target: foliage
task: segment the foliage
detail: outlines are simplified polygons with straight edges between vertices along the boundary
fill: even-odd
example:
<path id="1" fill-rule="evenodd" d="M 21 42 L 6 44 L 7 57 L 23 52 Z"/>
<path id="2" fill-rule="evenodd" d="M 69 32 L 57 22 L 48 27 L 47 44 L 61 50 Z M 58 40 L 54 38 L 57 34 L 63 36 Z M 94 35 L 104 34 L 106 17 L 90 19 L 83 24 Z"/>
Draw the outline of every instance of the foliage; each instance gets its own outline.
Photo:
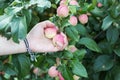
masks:
<path id="1" fill-rule="evenodd" d="M 28 54 L 9 55 L 0 57 L 0 80 L 30 80 L 58 80 L 58 78 L 52 78 L 48 75 L 47 71 L 51 66 L 56 65 L 58 69 L 62 74 L 65 80 L 74 80 L 73 77 L 75 75 L 79 77 L 79 80 L 119 80 L 120 78 L 120 69 L 119 71 L 120 65 L 120 40 L 119 36 L 120 32 L 120 0 L 78 0 L 79 6 L 69 5 L 69 0 L 67 0 L 65 4 L 69 7 L 69 15 L 66 17 L 59 17 L 56 13 L 57 8 L 59 5 L 60 0 L 50 0 L 52 1 L 44 0 L 0 0 L 0 34 L 6 36 L 8 39 L 11 38 L 16 42 L 19 43 L 18 39 L 23 39 L 25 38 L 28 31 L 36 24 L 40 21 L 42 21 L 48 19 L 50 20 L 58 26 L 60 30 L 64 32 L 67 36 L 69 41 L 69 43 L 66 49 L 62 51 L 53 53 L 41 54 L 36 54 L 37 56 L 37 62 L 34 62 L 30 61 L 29 56 Z M 76 26 L 72 26 L 69 22 L 69 18 L 73 15 L 77 17 L 82 14 L 87 14 L 89 19 L 87 23 L 83 24 L 79 22 Z M 39 74 L 35 75 L 33 71 L 36 67 L 40 69 Z M 77 49 L 76 51 L 72 52 L 70 49 L 70 45 L 74 45 Z M 102 7 L 99 7 L 96 5 L 100 2 L 102 5 Z M 57 62 L 58 59 L 59 65 Z"/>

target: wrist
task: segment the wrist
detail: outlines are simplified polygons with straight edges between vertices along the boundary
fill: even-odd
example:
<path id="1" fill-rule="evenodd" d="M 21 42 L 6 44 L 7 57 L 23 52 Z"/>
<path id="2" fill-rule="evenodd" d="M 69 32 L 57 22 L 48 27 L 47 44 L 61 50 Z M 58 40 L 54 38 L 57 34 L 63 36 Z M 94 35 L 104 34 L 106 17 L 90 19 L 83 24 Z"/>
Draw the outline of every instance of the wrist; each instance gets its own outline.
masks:
<path id="1" fill-rule="evenodd" d="M 24 41 L 26 48 L 27 51 L 30 56 L 31 61 L 36 61 L 36 54 L 34 53 L 33 52 L 30 48 L 29 45 L 29 43 L 26 37 L 24 40 Z"/>
<path id="2" fill-rule="evenodd" d="M 19 43 L 15 43 L 12 39 L 8 40 L 7 39 L 6 37 L 0 36 L 0 55 L 3 55 L 14 54 L 26 52 L 26 48 L 23 40 L 19 40 L 21 41 Z"/>
<path id="3" fill-rule="evenodd" d="M 20 40 L 20 43 L 16 45 L 20 45 L 17 47 L 21 48 L 19 50 L 19 53 L 27 52 L 25 44 L 23 40 Z"/>
<path id="4" fill-rule="evenodd" d="M 34 52 L 32 45 L 31 41 L 32 43 L 31 38 L 28 34 L 26 38 L 27 39 L 29 46 L 30 49 L 32 49 L 30 50 Z"/>

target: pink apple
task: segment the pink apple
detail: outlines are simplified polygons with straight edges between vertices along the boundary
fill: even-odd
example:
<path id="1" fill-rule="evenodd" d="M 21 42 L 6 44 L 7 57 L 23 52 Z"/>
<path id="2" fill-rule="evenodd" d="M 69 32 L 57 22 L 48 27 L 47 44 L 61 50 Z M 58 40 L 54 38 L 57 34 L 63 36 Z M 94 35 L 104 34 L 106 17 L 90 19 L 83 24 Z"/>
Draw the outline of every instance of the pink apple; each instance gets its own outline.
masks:
<path id="1" fill-rule="evenodd" d="M 37 67 L 33 69 L 33 73 L 36 75 L 38 75 L 40 71 L 41 70 Z"/>
<path id="2" fill-rule="evenodd" d="M 64 36 L 60 33 L 61 34 L 57 34 L 57 35 L 53 37 L 53 43 L 56 47 L 60 48 L 63 47 L 64 43 Z"/>
<path id="3" fill-rule="evenodd" d="M 63 76 L 62 75 L 60 71 L 58 74 L 59 80 L 64 80 Z"/>
<path id="4" fill-rule="evenodd" d="M 78 6 L 79 5 L 77 1 L 76 0 L 72 0 L 68 3 L 71 5 L 75 5 Z"/>
<path id="5" fill-rule="evenodd" d="M 102 3 L 99 2 L 97 5 L 98 7 L 102 7 Z"/>
<path id="6" fill-rule="evenodd" d="M 61 0 L 60 3 L 60 5 L 65 5 L 66 1 L 67 0 Z"/>
<path id="7" fill-rule="evenodd" d="M 55 27 L 48 27 L 50 28 L 45 28 L 45 32 L 44 30 L 45 34 L 46 37 L 51 39 L 52 38 L 57 34 L 57 28 Z"/>
<path id="8" fill-rule="evenodd" d="M 74 52 L 78 49 L 73 45 L 71 45 L 70 47 L 69 45 L 69 50 L 72 52 Z"/>
<path id="9" fill-rule="evenodd" d="M 88 18 L 87 14 L 83 14 L 79 16 L 79 20 L 82 24 L 86 24 L 88 22 Z"/>
<path id="10" fill-rule="evenodd" d="M 50 77 L 54 77 L 58 76 L 58 70 L 55 69 L 58 67 L 55 66 L 53 66 L 49 68 L 48 73 Z"/>
<path id="11" fill-rule="evenodd" d="M 78 22 L 77 17 L 73 16 L 71 16 L 69 20 L 69 23 L 74 26 L 76 26 Z"/>
<path id="12" fill-rule="evenodd" d="M 69 11 L 68 6 L 64 5 L 60 5 L 57 9 L 57 15 L 61 17 L 67 17 L 69 15 Z"/>

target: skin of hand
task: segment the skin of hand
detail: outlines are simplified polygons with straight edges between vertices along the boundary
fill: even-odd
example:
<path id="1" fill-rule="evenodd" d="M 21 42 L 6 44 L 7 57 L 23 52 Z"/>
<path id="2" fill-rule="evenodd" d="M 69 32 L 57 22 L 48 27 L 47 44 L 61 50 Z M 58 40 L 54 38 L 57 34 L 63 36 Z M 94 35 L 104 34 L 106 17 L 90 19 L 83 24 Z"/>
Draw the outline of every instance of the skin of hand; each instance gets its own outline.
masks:
<path id="1" fill-rule="evenodd" d="M 35 25 L 32 30 L 28 33 L 27 38 L 27 39 L 29 43 L 30 49 L 34 52 L 54 52 L 63 50 L 67 45 L 68 43 L 68 41 L 66 36 L 63 32 L 64 38 L 65 43 L 62 47 L 58 48 L 55 46 L 53 44 L 52 40 L 45 37 L 44 32 L 44 28 L 51 27 L 55 27 L 55 26 L 52 22 L 48 21 L 44 21 L 42 22 L 41 22 Z"/>

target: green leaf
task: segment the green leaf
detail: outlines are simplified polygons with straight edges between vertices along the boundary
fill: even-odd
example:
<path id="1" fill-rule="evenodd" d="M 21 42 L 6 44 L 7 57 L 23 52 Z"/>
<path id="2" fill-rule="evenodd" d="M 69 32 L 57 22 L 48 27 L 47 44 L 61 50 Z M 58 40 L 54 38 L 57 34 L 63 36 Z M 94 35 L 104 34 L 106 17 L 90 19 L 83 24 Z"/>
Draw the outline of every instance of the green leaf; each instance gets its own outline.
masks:
<path id="1" fill-rule="evenodd" d="M 104 15 L 103 10 L 102 10 L 99 8 L 95 7 L 91 12 L 94 16 L 98 16 L 103 17 Z"/>
<path id="2" fill-rule="evenodd" d="M 5 80 L 6 79 L 10 79 L 10 75 L 6 73 L 4 75 Z"/>
<path id="3" fill-rule="evenodd" d="M 33 26 L 37 24 L 37 22 L 38 24 L 40 19 L 37 15 L 33 14 L 32 14 L 32 19 L 30 25 Z"/>
<path id="4" fill-rule="evenodd" d="M 72 14 L 75 14 L 76 12 L 76 6 L 69 6 L 69 8 Z"/>
<path id="5" fill-rule="evenodd" d="M 88 77 L 87 72 L 84 66 L 77 60 L 72 60 L 71 64 L 72 62 L 72 72 L 76 75 L 80 76 L 81 77 Z"/>
<path id="6" fill-rule="evenodd" d="M 104 0 L 97 0 L 97 2 L 99 2 L 103 4 Z"/>
<path id="7" fill-rule="evenodd" d="M 110 27 L 114 20 L 109 16 L 106 16 L 103 21 L 101 29 L 102 28 L 104 30 L 108 29 Z"/>
<path id="8" fill-rule="evenodd" d="M 37 5 L 39 7 L 41 7 L 46 8 L 44 7 L 50 8 L 51 6 L 51 2 L 47 0 L 37 0 Z M 35 1 L 36 1 L 36 0 L 35 0 Z"/>
<path id="9" fill-rule="evenodd" d="M 87 52 L 85 49 L 80 49 L 82 50 L 76 50 L 73 54 L 74 56 L 81 60 L 82 60 Z"/>
<path id="10" fill-rule="evenodd" d="M 18 58 L 19 64 L 21 71 L 20 69 L 21 76 L 25 76 L 29 73 L 30 69 L 30 59 L 24 55 L 19 55 Z"/>
<path id="11" fill-rule="evenodd" d="M 4 14 L 4 10 L 8 5 L 9 4 L 4 1 L 6 0 L 0 0 L 0 4 L 1 2 L 0 7 L 0 15 Z"/>
<path id="12" fill-rule="evenodd" d="M 71 58 L 69 59 L 73 58 L 73 54 L 69 51 L 64 51 L 63 53 L 65 53 L 62 55 L 66 58 Z"/>
<path id="13" fill-rule="evenodd" d="M 22 3 L 22 1 L 16 0 L 14 0 L 10 5 L 10 6 L 14 6 L 18 4 Z"/>
<path id="14" fill-rule="evenodd" d="M 21 17 L 20 16 L 20 20 L 19 23 L 20 21 L 19 25 L 18 23 L 19 31 L 18 35 L 19 39 L 24 39 L 26 37 L 27 31 L 27 27 L 26 20 L 25 16 Z"/>
<path id="15" fill-rule="evenodd" d="M 11 30 L 13 42 L 14 41 L 18 43 L 19 42 L 18 37 L 19 25 L 18 27 L 19 22 L 19 18 L 13 18 L 13 21 L 12 19 L 10 26 L 11 24 Z"/>
<path id="16" fill-rule="evenodd" d="M 116 48 L 115 50 L 114 48 L 114 53 L 120 57 L 120 48 Z"/>
<path id="17" fill-rule="evenodd" d="M 55 0 L 55 3 L 58 4 L 60 0 Z"/>
<path id="18" fill-rule="evenodd" d="M 107 31 L 106 35 L 108 42 L 111 42 L 109 43 L 113 44 L 117 41 L 119 37 L 119 33 L 118 29 L 114 27 L 110 27 Z"/>
<path id="19" fill-rule="evenodd" d="M 57 8 L 56 4 L 52 4 L 51 7 L 57 9 Z"/>
<path id="20" fill-rule="evenodd" d="M 26 18 L 27 26 L 29 26 L 32 19 L 32 11 L 30 10 L 23 10 L 23 14 L 24 14 Z"/>
<path id="21" fill-rule="evenodd" d="M 108 72 L 110 73 L 107 73 L 105 80 L 119 80 L 120 78 L 120 65 L 118 65 L 120 64 L 116 65 L 112 68 L 113 69 Z"/>
<path id="22" fill-rule="evenodd" d="M 5 9 L 5 13 L 9 15 L 13 15 L 22 10 L 24 8 L 22 7 L 8 7 Z"/>
<path id="23" fill-rule="evenodd" d="M 118 65 L 114 66 L 114 67 L 111 72 L 112 72 L 112 76 L 114 79 L 112 80 L 119 80 L 120 78 L 120 65 Z"/>
<path id="24" fill-rule="evenodd" d="M 64 65 L 63 64 L 60 68 L 62 74 L 65 80 L 74 80 L 72 76 L 72 74 L 68 68 L 68 67 Z"/>
<path id="25" fill-rule="evenodd" d="M 96 52 L 101 52 L 101 50 L 93 39 L 86 37 L 82 38 L 81 38 L 78 43 L 82 45 L 84 45 L 89 49 Z"/>
<path id="26" fill-rule="evenodd" d="M 3 63 L 2 62 L 1 60 L 0 63 L 0 70 L 1 72 L 4 67 Z"/>
<path id="27" fill-rule="evenodd" d="M 109 42 L 107 41 L 100 41 L 102 42 L 98 42 L 100 43 L 98 44 L 101 49 L 103 53 L 107 54 L 111 54 L 113 49 Z"/>
<path id="28" fill-rule="evenodd" d="M 93 16 L 89 17 L 89 25 L 93 26 L 93 27 L 88 28 L 88 32 L 92 32 L 92 29 L 94 29 L 95 31 L 100 31 L 101 28 L 100 28 L 101 23 L 96 18 L 95 16 L 93 17 Z M 91 29 L 91 28 L 93 28 Z"/>
<path id="29" fill-rule="evenodd" d="M 92 0 L 92 5 L 95 6 L 96 6 L 97 2 L 97 0 Z"/>
<path id="30" fill-rule="evenodd" d="M 110 72 L 106 74 L 105 79 L 106 80 L 114 80 L 111 74 L 111 72 Z"/>
<path id="31" fill-rule="evenodd" d="M 0 30 L 4 29 L 8 24 L 8 22 L 9 24 L 13 16 L 10 16 L 5 14 L 5 15 L 0 16 Z"/>
<path id="32" fill-rule="evenodd" d="M 63 30 L 64 28 L 64 27 L 72 25 L 68 22 L 68 19 L 70 18 L 66 18 L 66 19 L 61 20 L 61 24 L 62 22 L 60 29 Z M 57 20 L 56 18 L 55 21 L 56 23 L 56 19 L 57 21 L 58 19 L 56 16 Z M 58 24 L 59 24 L 59 23 L 58 22 Z"/>
<path id="33" fill-rule="evenodd" d="M 46 0 L 30 0 L 30 2 L 27 6 L 26 4 L 27 9 L 29 6 L 37 4 L 38 8 L 39 7 L 46 8 L 44 7 L 50 8 L 51 6 L 51 5 L 50 1 Z"/>
<path id="34" fill-rule="evenodd" d="M 114 60 L 112 59 L 113 58 L 107 55 L 102 55 L 100 56 L 95 60 L 94 65 L 94 70 L 95 72 L 104 71 L 108 70 L 112 68 L 114 64 Z"/>
<path id="35" fill-rule="evenodd" d="M 89 11 L 93 10 L 95 6 L 92 5 L 94 4 L 89 4 L 87 8 L 88 12 Z"/>
<path id="36" fill-rule="evenodd" d="M 118 5 L 117 3 L 115 6 L 115 4 L 109 8 L 109 12 L 111 16 L 111 17 L 115 18 L 115 20 L 119 19 L 120 15 L 120 4 Z"/>
<path id="37" fill-rule="evenodd" d="M 85 27 L 86 26 L 80 25 L 82 24 L 78 24 L 74 27 L 77 29 L 79 34 L 83 36 L 86 36 L 88 33 Z"/>
<path id="38" fill-rule="evenodd" d="M 76 27 L 71 26 L 66 28 L 65 27 L 65 31 L 69 38 L 72 39 L 72 40 L 77 42 L 79 38 L 78 33 L 78 31 L 74 28 Z"/>
<path id="39" fill-rule="evenodd" d="M 90 6 L 88 3 L 82 3 L 80 6 L 82 10 L 81 9 L 80 13 L 84 14 L 85 12 L 86 14 Z M 79 8 L 78 7 L 78 9 L 79 9 Z"/>
<path id="40" fill-rule="evenodd" d="M 7 64 L 4 64 L 4 72 L 11 76 L 13 76 L 18 75 L 18 71 L 13 64 L 9 63 L 5 63 Z"/>
<path id="41" fill-rule="evenodd" d="M 2 76 L 0 76 L 0 80 L 2 80 Z"/>
<path id="42" fill-rule="evenodd" d="M 18 55 L 14 55 L 13 57 L 13 61 L 12 59 L 13 63 L 18 70 L 19 72 L 19 78 L 25 77 L 25 76 L 29 74 L 30 70 L 30 60 L 26 55 L 22 54 Z"/>
<path id="43" fill-rule="evenodd" d="M 26 37 L 27 31 L 27 27 L 26 20 L 25 16 L 21 17 L 14 17 L 12 21 L 11 20 L 10 28 L 11 26 L 12 37 L 15 42 L 19 42 L 18 39 L 24 39 Z"/>
<path id="44" fill-rule="evenodd" d="M 11 68 L 9 67 L 7 67 L 5 71 L 5 73 L 6 73 L 11 76 L 11 75 L 15 76 L 13 75 L 17 75 L 17 72 Z"/>
<path id="45" fill-rule="evenodd" d="M 78 32 L 76 28 L 72 26 L 70 26 L 71 31 L 78 37 Z"/>
<path id="46" fill-rule="evenodd" d="M 33 63 L 35 64 L 33 65 L 37 66 L 41 66 L 40 67 L 44 65 L 43 63 L 45 60 L 45 56 L 41 55 L 40 54 L 37 58 L 38 61 Z"/>

